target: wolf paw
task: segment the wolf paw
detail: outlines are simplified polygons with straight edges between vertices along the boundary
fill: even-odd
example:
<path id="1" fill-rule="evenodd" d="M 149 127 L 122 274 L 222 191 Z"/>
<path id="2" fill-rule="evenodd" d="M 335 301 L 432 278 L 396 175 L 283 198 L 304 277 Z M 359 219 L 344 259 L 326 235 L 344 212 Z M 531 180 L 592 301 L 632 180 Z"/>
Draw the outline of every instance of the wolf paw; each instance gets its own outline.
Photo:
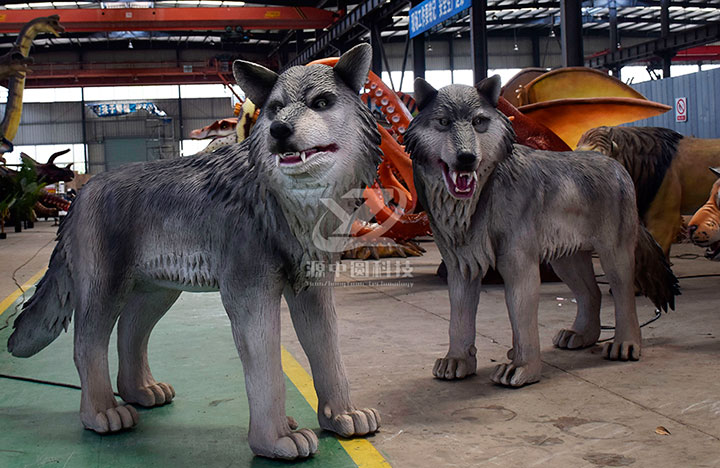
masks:
<path id="1" fill-rule="evenodd" d="M 634 341 L 621 341 L 619 342 L 609 342 L 604 344 L 602 354 L 604 358 L 611 360 L 617 360 L 626 361 L 631 360 L 635 361 L 639 360 L 641 353 L 641 347 L 639 343 Z"/>
<path id="2" fill-rule="evenodd" d="M 329 406 L 325 406 L 325 410 L 319 415 L 319 422 L 322 429 L 334 432 L 344 437 L 348 437 L 360 436 L 376 432 L 380 426 L 380 416 L 377 410 L 370 408 L 346 411 L 338 414 L 334 414 Z"/>
<path id="3" fill-rule="evenodd" d="M 160 382 L 133 389 L 119 388 L 119 392 L 122 399 L 128 403 L 135 403 L 144 407 L 151 407 L 163 405 L 171 402 L 175 396 L 175 391 L 171 385 Z"/>
<path id="4" fill-rule="evenodd" d="M 576 349 L 583 348 L 594 345 L 599 335 L 595 336 L 587 333 L 580 332 L 570 329 L 560 329 L 553 339 L 554 346 L 563 349 Z"/>
<path id="5" fill-rule="evenodd" d="M 131 428 L 140 420 L 135 408 L 129 405 L 113 407 L 102 411 L 86 414 L 81 414 L 81 419 L 83 424 L 86 429 L 92 430 L 100 434 L 115 432 Z"/>
<path id="6" fill-rule="evenodd" d="M 433 370 L 434 377 L 445 380 L 452 380 L 461 379 L 476 373 L 476 358 L 472 356 L 461 358 L 450 357 L 446 356 L 445 358 L 440 358 L 436 360 Z"/>
<path id="7" fill-rule="evenodd" d="M 520 366 L 513 363 L 498 364 L 490 376 L 491 381 L 497 384 L 514 387 L 519 387 L 540 381 L 540 365 L 535 366 L 527 365 Z"/>
<path id="8" fill-rule="evenodd" d="M 290 432 L 286 435 L 268 444 L 250 443 L 252 451 L 257 455 L 269 458 L 277 459 L 292 460 L 302 458 L 306 458 L 316 453 L 318 446 L 318 439 L 316 434 L 310 429 L 305 428 L 299 430 Z"/>

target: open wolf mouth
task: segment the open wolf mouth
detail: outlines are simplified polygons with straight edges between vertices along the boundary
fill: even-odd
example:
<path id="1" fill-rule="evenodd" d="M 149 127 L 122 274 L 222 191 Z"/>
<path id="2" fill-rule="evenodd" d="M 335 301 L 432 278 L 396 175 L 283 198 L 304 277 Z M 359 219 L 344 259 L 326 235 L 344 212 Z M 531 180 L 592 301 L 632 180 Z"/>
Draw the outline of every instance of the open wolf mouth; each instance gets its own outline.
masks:
<path id="1" fill-rule="evenodd" d="M 472 197 L 476 188 L 476 184 L 478 179 L 476 171 L 462 172 L 450 170 L 446 163 L 442 162 L 442 167 L 444 179 L 448 190 L 453 197 L 460 199 L 466 199 Z"/>
<path id="2" fill-rule="evenodd" d="M 277 166 L 282 167 L 290 167 L 302 165 L 310 158 L 319 153 L 327 152 L 328 153 L 337 151 L 339 147 L 335 144 L 331 144 L 331 145 L 315 147 L 301 151 L 295 152 L 278 153 L 273 155 L 275 158 Z"/>
<path id="3" fill-rule="evenodd" d="M 708 247 L 707 247 L 705 255 L 708 259 L 716 261 L 720 261 L 720 241 L 719 241 L 712 244 Z"/>

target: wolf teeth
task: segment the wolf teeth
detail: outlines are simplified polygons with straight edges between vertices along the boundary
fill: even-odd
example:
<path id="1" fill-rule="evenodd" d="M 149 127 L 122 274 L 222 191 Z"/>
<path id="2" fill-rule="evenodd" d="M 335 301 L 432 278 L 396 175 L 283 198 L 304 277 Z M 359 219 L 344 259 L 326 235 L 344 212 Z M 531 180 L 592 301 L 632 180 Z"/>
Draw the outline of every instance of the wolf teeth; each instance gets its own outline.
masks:
<path id="1" fill-rule="evenodd" d="M 306 161 L 306 154 L 305 152 L 301 152 L 300 155 L 300 157 L 303 163 Z"/>
<path id="2" fill-rule="evenodd" d="M 469 178 L 471 177 L 476 181 L 478 181 L 478 177 L 476 172 L 464 172 L 450 171 L 450 175 L 453 182 L 453 184 L 457 185 L 457 181 L 458 177 L 465 177 Z"/>
<path id="3" fill-rule="evenodd" d="M 279 154 L 276 154 L 275 157 L 276 162 L 276 166 L 279 166 L 280 162 L 280 158 L 281 159 Z"/>

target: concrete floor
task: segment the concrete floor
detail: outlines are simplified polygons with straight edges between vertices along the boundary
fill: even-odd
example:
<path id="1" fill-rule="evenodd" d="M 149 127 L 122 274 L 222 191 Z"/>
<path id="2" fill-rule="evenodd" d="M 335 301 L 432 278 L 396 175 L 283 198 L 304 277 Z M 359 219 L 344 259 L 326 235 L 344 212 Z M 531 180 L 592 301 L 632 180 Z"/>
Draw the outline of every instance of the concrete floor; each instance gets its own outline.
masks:
<path id="1" fill-rule="evenodd" d="M 433 243 L 426 242 L 427 255 L 409 260 L 413 278 L 402 278 L 394 273 L 406 266 L 403 260 L 390 259 L 379 263 L 365 262 L 371 274 L 376 266 L 389 266 L 391 276 L 350 277 L 360 265 L 348 263 L 337 281 L 349 283 L 336 289 L 342 348 L 356 404 L 376 407 L 384 418 L 381 432 L 368 438 L 393 467 L 518 467 L 533 466 L 566 467 L 628 466 L 639 467 L 720 467 L 720 319 L 717 304 L 720 299 L 720 264 L 703 259 L 701 249 L 688 245 L 673 246 L 672 260 L 684 294 L 677 299 L 677 309 L 643 329 L 643 359 L 635 363 L 606 362 L 599 356 L 600 346 L 578 351 L 563 351 L 552 348 L 551 339 L 556 330 L 571 323 L 575 311 L 568 288 L 561 284 L 544 284 L 541 289 L 540 330 L 544 364 L 542 382 L 515 391 L 491 384 L 488 377 L 497 362 L 502 362 L 512 340 L 501 286 L 487 286 L 482 294 L 478 318 L 478 375 L 456 383 L 434 380 L 430 374 L 435 359 L 446 353 L 449 307 L 446 287 L 434 274 L 440 257 Z M 53 228 L 47 223 L 38 223 L 35 229 L 0 240 L 0 300 L 17 289 L 9 275 L 39 249 L 38 256 L 17 272 L 21 284 L 46 265 L 51 251 Z M 172 382 L 179 394 L 174 404 L 142 415 L 146 424 L 161 423 L 163 415 L 183 414 L 184 408 L 198 398 L 217 399 L 210 396 L 183 393 L 181 385 Z M 62 417 L 69 421 L 65 436 L 68 444 L 91 444 L 94 439 L 69 417 L 77 407 L 78 396 L 74 394 L 75 403 L 62 401 Z M 167 365 L 163 342 L 168 342 L 172 309 L 153 334 L 151 361 Z M 283 343 L 305 368 L 309 369 L 286 312 L 283 329 Z M 159 467 L 164 465 L 150 455 L 146 445 L 135 445 L 132 433 L 123 436 L 122 449 Z M 31 439 L 35 436 L 23 418 L 12 417 L 9 431 L 18 431 Z M 612 301 L 603 285 L 603 323 L 612 325 Z M 645 298 L 637 298 L 641 323 L 653 316 L 653 307 Z M 230 434 L 242 445 L 247 420 L 238 418 L 239 429 Z M 211 360 L 236 358 L 230 346 L 226 349 L 227 356 L 214 356 Z M 257 465 L 242 457 L 236 459 L 237 466 Z M 3 352 L 0 364 L 12 359 L 14 367 L 18 360 Z M 311 465 L 336 466 L 317 457 Z M 191 418 L 178 417 L 177 424 L 192 424 Z M 668 429 L 669 435 L 655 433 L 658 425 Z M 0 420 L 9 407 L 0 402 Z M 220 381 L 228 376 L 225 368 L 218 370 Z M 288 409 L 295 407 L 289 386 Z M 719 275 L 705 278 L 682 278 L 702 274 Z M 197 346 L 193 352 L 207 354 L 205 347 Z M 217 445 L 215 450 L 231 450 L 229 445 Z M 0 446 L 0 461 L 3 453 L 13 447 Z M 302 423 L 316 428 L 316 423 L 303 419 Z M 71 341 L 66 334 L 55 342 Z M 371 279 L 375 284 L 361 284 L 362 279 Z M 216 309 L 212 316 L 224 323 Z M 72 370 L 71 361 L 61 364 Z M 38 437 L 50 436 L 45 429 Z M 190 294 L 180 300 L 192 301 Z M 8 319 L 2 314 L 0 325 Z"/>

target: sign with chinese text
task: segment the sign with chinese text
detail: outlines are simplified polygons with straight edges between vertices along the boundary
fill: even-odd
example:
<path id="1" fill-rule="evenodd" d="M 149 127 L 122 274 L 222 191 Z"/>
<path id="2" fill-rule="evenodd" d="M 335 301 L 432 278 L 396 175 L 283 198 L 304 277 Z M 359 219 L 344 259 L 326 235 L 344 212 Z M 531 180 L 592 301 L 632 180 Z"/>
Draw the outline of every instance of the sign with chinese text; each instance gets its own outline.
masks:
<path id="1" fill-rule="evenodd" d="M 471 0 L 426 0 L 409 10 L 409 34 L 411 38 L 426 31 L 434 26 L 463 11 L 471 6 Z"/>

